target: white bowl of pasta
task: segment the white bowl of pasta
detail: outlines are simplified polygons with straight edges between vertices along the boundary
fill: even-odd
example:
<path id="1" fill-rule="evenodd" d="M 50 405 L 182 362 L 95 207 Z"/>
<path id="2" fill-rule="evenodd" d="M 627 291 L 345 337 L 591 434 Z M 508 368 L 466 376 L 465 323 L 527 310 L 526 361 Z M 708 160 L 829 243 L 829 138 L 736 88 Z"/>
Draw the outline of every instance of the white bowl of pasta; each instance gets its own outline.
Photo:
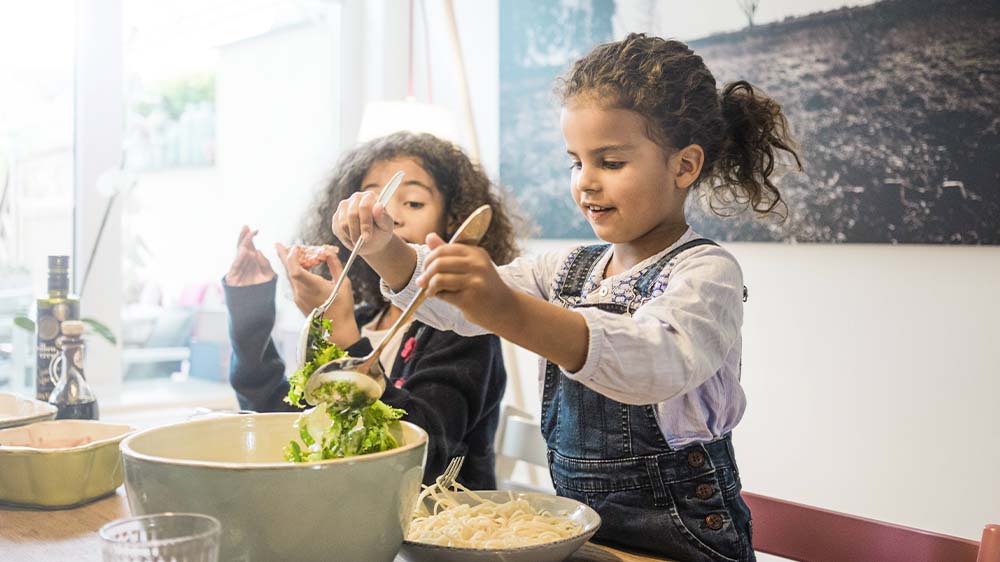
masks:
<path id="1" fill-rule="evenodd" d="M 590 507 L 575 500 L 544 493 L 507 491 L 445 491 L 432 487 L 422 494 L 400 552 L 401 558 L 407 562 L 487 562 L 561 562 L 569 557 L 593 536 L 601 525 L 600 516 Z"/>

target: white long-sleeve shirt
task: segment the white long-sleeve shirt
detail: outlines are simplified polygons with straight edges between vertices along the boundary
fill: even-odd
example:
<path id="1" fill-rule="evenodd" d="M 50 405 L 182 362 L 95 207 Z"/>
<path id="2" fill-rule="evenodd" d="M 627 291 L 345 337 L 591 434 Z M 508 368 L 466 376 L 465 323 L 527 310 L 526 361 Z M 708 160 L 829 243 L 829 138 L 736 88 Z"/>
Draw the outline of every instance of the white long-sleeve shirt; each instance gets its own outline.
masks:
<path id="1" fill-rule="evenodd" d="M 659 426 L 671 448 L 715 439 L 734 429 L 745 411 L 746 399 L 739 381 L 740 373 L 743 282 L 741 269 L 731 253 L 715 245 L 701 245 L 680 253 L 662 271 L 653 289 L 653 296 L 630 317 L 593 308 L 573 309 L 584 316 L 589 330 L 588 356 L 582 369 L 563 374 L 605 396 L 625 404 L 654 404 Z M 560 273 L 572 249 L 519 258 L 497 269 L 502 279 L 512 287 L 550 302 Z M 605 279 L 603 273 L 613 251 L 605 252 L 592 270 L 584 287 L 585 303 L 621 303 L 630 295 L 636 276 L 675 247 L 700 237 L 690 228 L 676 243 L 619 274 Z M 469 336 L 487 332 L 482 328 L 465 320 L 457 308 L 437 299 L 428 299 L 415 315 L 430 326 Z M 402 290 L 395 294 L 383 283 L 383 293 L 398 306 L 405 307 L 417 292 L 416 274 Z M 416 272 L 422 271 L 428 247 L 415 245 L 417 256 Z M 545 359 L 540 360 L 540 389 L 545 375 Z"/>

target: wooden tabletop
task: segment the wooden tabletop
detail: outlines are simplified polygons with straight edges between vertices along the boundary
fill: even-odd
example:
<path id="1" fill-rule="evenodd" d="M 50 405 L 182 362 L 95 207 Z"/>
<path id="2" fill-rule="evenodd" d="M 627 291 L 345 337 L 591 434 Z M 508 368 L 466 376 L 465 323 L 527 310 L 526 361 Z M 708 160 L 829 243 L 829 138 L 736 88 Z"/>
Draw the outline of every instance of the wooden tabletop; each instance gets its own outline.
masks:
<path id="1" fill-rule="evenodd" d="M 75 509 L 50 511 L 22 509 L 0 506 L 0 560 L 25 562 L 100 562 L 100 545 L 97 533 L 100 527 L 111 520 L 129 516 L 124 487 L 120 487 L 114 495 Z M 631 553 L 592 543 L 588 543 L 566 562 L 664 562 L 666 559 Z"/>

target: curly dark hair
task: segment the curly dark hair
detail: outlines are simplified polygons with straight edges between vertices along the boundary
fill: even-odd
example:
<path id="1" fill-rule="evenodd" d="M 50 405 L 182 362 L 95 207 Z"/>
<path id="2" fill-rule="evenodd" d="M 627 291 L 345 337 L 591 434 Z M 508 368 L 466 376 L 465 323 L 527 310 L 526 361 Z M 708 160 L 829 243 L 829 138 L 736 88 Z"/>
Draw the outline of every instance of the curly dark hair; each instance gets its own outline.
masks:
<path id="1" fill-rule="evenodd" d="M 761 215 L 774 211 L 783 217 L 787 209 L 777 188 L 770 179 L 779 149 L 791 156 L 799 170 L 802 166 L 780 105 L 745 81 L 730 82 L 718 92 L 715 78 L 698 55 L 682 42 L 632 33 L 623 40 L 600 45 L 575 63 L 566 75 L 557 80 L 556 92 L 563 104 L 578 96 L 589 96 L 611 107 L 635 111 L 646 119 L 648 137 L 669 152 L 693 144 L 700 145 L 706 154 L 701 174 L 693 186 L 709 184 L 709 203 L 713 213 L 724 215 L 723 209 L 751 209 Z"/>
<path id="2" fill-rule="evenodd" d="M 443 197 L 446 216 L 446 240 L 471 212 L 483 204 L 489 204 L 493 211 L 491 224 L 480 245 L 487 251 L 494 262 L 502 265 L 510 262 L 518 253 L 514 231 L 516 218 L 506 206 L 506 198 L 500 186 L 493 184 L 479 165 L 474 163 L 457 145 L 429 134 L 399 132 L 358 145 L 340 158 L 325 189 L 318 193 L 313 205 L 304 217 L 304 225 L 300 235 L 304 243 L 313 245 L 328 244 L 343 248 L 342 244 L 332 233 L 330 221 L 340 202 L 361 190 L 364 177 L 376 162 L 408 157 L 415 159 L 427 173 L 431 175 Z M 380 293 L 378 275 L 361 259 L 353 265 L 350 275 L 356 304 L 381 308 L 385 302 Z M 329 278 L 328 269 L 324 263 L 318 272 Z"/>

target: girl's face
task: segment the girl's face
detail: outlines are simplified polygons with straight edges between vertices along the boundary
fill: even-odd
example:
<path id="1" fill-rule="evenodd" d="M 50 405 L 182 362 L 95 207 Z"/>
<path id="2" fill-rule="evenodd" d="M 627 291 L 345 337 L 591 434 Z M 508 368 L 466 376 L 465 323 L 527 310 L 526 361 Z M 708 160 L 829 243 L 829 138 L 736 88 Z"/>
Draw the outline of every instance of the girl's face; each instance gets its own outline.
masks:
<path id="1" fill-rule="evenodd" d="M 433 232 L 444 236 L 446 223 L 444 198 L 431 175 L 426 172 L 416 159 L 409 157 L 401 157 L 394 159 L 375 162 L 368 170 L 362 181 L 361 190 L 375 192 L 376 196 L 397 171 L 403 171 L 405 175 L 401 184 L 386 206 L 388 212 L 395 220 L 395 233 L 406 242 L 415 243 L 423 243 L 427 235 Z"/>
<path id="2" fill-rule="evenodd" d="M 604 108 L 599 102 L 574 97 L 561 110 L 561 126 L 571 163 L 571 188 L 575 202 L 599 238 L 608 242 L 634 246 L 638 249 L 649 249 L 648 255 L 652 255 L 676 239 L 678 228 L 685 226 L 684 205 L 686 189 L 677 188 L 675 160 L 666 156 L 663 148 L 646 136 L 646 122 L 640 114 L 629 110 Z"/>

